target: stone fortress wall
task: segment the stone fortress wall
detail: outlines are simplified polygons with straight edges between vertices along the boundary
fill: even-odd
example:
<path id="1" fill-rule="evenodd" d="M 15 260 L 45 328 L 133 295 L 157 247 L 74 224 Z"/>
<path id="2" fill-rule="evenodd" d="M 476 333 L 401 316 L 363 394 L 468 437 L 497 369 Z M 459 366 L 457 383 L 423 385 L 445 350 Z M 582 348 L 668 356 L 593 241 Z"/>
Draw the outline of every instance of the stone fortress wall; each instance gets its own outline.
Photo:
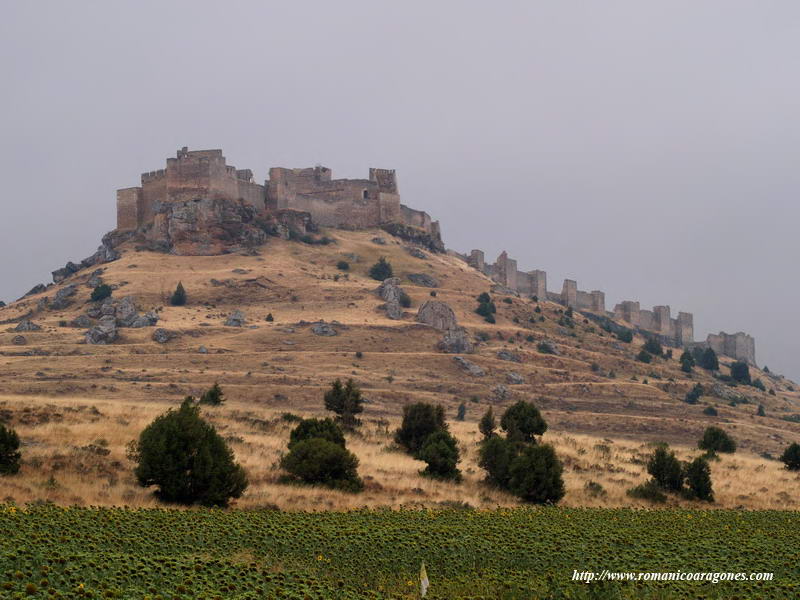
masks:
<path id="1" fill-rule="evenodd" d="M 175 158 L 168 158 L 165 169 L 142 174 L 140 186 L 117 190 L 117 231 L 144 229 L 154 225 L 165 204 L 191 202 L 199 199 L 241 201 L 260 212 L 301 211 L 309 213 L 314 223 L 324 226 L 351 229 L 371 228 L 394 223 L 419 228 L 438 239 L 440 235 L 439 224 L 426 213 L 401 205 L 395 171 L 370 168 L 368 179 L 333 179 L 331 170 L 321 166 L 301 169 L 271 168 L 264 186 L 254 181 L 252 171 L 227 165 L 221 149 L 190 151 L 185 147 L 178 151 Z"/>
<path id="2" fill-rule="evenodd" d="M 671 318 L 671 308 L 665 305 L 654 306 L 652 310 L 641 309 L 639 301 L 625 300 L 616 305 L 612 311 L 606 311 L 604 292 L 599 290 L 587 291 L 579 290 L 576 280 L 565 279 L 560 293 L 547 290 L 547 273 L 541 270 L 519 271 L 516 260 L 510 258 L 504 250 L 494 263 L 488 263 L 482 250 L 474 249 L 467 255 L 453 253 L 490 278 L 503 288 L 520 294 L 558 303 L 567 307 L 620 321 L 641 333 L 654 335 L 664 342 L 679 348 L 698 346 L 711 347 L 719 354 L 756 365 L 754 337 L 741 332 L 730 334 L 724 333 L 710 334 L 705 342 L 694 342 L 693 314 L 680 311 L 675 318 Z"/>

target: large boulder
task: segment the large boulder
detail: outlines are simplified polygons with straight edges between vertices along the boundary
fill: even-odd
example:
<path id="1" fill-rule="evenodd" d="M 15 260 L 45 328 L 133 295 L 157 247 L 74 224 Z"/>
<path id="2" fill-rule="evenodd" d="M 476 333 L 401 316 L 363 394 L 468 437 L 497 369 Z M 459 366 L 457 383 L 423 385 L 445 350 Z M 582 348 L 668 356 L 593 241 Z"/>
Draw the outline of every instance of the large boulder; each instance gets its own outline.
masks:
<path id="1" fill-rule="evenodd" d="M 496 355 L 498 359 L 512 362 L 521 363 L 522 359 L 519 354 L 508 350 L 502 349 L 497 352 Z"/>
<path id="2" fill-rule="evenodd" d="M 85 329 L 91 328 L 93 326 L 93 322 L 91 318 L 87 315 L 78 315 L 70 324 L 71 327 L 75 327 Z"/>
<path id="3" fill-rule="evenodd" d="M 40 331 L 42 327 L 28 319 L 24 319 L 18 323 L 18 325 L 13 330 L 17 332 L 21 332 Z"/>
<path id="4" fill-rule="evenodd" d="M 160 344 L 164 344 L 170 341 L 174 337 L 174 333 L 162 328 L 158 328 L 153 332 L 152 336 L 152 340 Z"/>
<path id="5" fill-rule="evenodd" d="M 474 352 L 474 345 L 466 330 L 460 326 L 456 328 L 445 331 L 443 337 L 438 346 L 440 351 L 445 353 L 456 354 L 470 353 Z"/>
<path id="6" fill-rule="evenodd" d="M 70 261 L 63 267 L 52 272 L 52 276 L 54 283 L 59 283 L 73 274 L 80 270 L 81 266 Z"/>
<path id="7" fill-rule="evenodd" d="M 73 283 L 58 290 L 55 295 L 53 300 L 49 305 L 50 310 L 61 310 L 67 307 L 73 303 L 73 297 L 77 291 L 77 285 Z"/>
<path id="8" fill-rule="evenodd" d="M 25 297 L 38 294 L 43 292 L 47 290 L 47 286 L 44 284 L 37 284 L 22 297 Z"/>
<path id="9" fill-rule="evenodd" d="M 115 317 L 116 317 L 118 326 L 125 327 L 130 327 L 135 322 L 139 315 L 135 305 L 135 300 L 133 296 L 128 296 L 123 298 L 116 307 Z"/>
<path id="10" fill-rule="evenodd" d="M 130 326 L 132 328 L 140 328 L 154 326 L 156 325 L 159 319 L 158 314 L 154 311 L 149 311 L 143 315 L 137 316 L 133 321 Z"/>
<path id="11" fill-rule="evenodd" d="M 244 327 L 246 323 L 246 317 L 244 313 L 240 310 L 236 310 L 230 314 L 224 325 L 230 327 Z"/>
<path id="12" fill-rule="evenodd" d="M 27 343 L 27 339 L 23 336 L 21 335 L 17 335 L 12 338 L 12 344 L 17 345 L 26 345 Z"/>
<path id="13" fill-rule="evenodd" d="M 91 273 L 91 274 L 87 280 L 85 285 L 88 287 L 93 289 L 98 287 L 103 284 L 103 280 L 101 276 L 104 270 L 102 269 L 98 269 Z"/>
<path id="14" fill-rule="evenodd" d="M 413 284 L 424 287 L 437 288 L 440 284 L 438 280 L 432 276 L 427 274 L 421 273 L 412 273 L 407 275 L 407 277 Z"/>
<path id="15" fill-rule="evenodd" d="M 440 330 L 449 330 L 457 328 L 457 322 L 455 314 L 451 307 L 444 302 L 431 300 L 424 303 L 419 309 L 416 318 L 417 321 L 431 326 Z"/>
<path id="16" fill-rule="evenodd" d="M 395 276 L 384 280 L 375 292 L 385 301 L 385 310 L 387 317 L 394 320 L 398 320 L 402 318 L 403 314 L 401 303 L 401 298 L 403 295 L 403 291 L 399 284 L 401 280 Z"/>
<path id="17" fill-rule="evenodd" d="M 459 367 L 467 373 L 473 376 L 481 377 L 485 375 L 485 371 L 479 366 L 464 358 L 460 356 L 454 356 L 453 359 Z"/>
<path id="18" fill-rule="evenodd" d="M 515 372 L 510 372 L 506 374 L 506 382 L 511 385 L 520 385 L 525 383 L 524 377 Z"/>
<path id="19" fill-rule="evenodd" d="M 86 336 L 86 343 L 100 345 L 113 343 L 117 339 L 118 335 L 116 323 L 116 319 L 111 315 L 106 315 L 99 320 L 98 324 L 87 331 Z"/>

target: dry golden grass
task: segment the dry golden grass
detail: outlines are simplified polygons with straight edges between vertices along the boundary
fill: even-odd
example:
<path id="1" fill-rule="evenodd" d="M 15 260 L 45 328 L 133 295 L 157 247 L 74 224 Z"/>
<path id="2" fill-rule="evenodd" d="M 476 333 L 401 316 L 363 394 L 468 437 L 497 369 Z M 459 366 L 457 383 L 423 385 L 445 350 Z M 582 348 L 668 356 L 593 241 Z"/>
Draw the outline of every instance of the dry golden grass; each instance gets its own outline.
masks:
<path id="1" fill-rule="evenodd" d="M 0 480 L 0 495 L 21 502 L 42 499 L 68 504 L 154 504 L 150 492 L 135 486 L 124 448 L 156 414 L 220 381 L 230 402 L 207 412 L 248 470 L 252 483 L 239 506 L 271 504 L 294 509 L 322 509 L 466 502 L 474 506 L 514 505 L 516 499 L 483 485 L 476 463 L 477 418 L 490 405 L 498 412 L 516 399 L 532 399 L 541 408 L 551 428 L 545 438 L 554 444 L 566 464 L 567 505 L 636 505 L 624 492 L 645 478 L 641 461 L 651 442 L 667 441 L 687 458 L 705 426 L 722 425 L 740 442 L 741 452 L 711 465 L 719 507 L 790 508 L 797 478 L 758 454 L 775 454 L 800 437 L 800 425 L 779 418 L 800 412 L 797 387 L 786 379 L 757 374 L 776 395 L 745 389 L 753 403 L 731 406 L 717 398 L 705 397 L 694 407 L 680 401 L 695 383 L 711 384 L 711 378 L 699 369 L 689 378 L 680 371 L 677 356 L 648 366 L 633 360 L 644 340 L 624 345 L 577 316 L 574 330 L 558 325 L 560 306 L 541 301 L 543 323 L 530 300 L 497 296 L 497 325 L 489 325 L 474 313 L 476 296 L 492 283 L 455 257 L 442 255 L 414 258 L 392 237 L 380 231 L 333 232 L 337 244 L 321 247 L 272 239 L 257 256 L 178 257 L 126 248 L 121 259 L 105 266 L 104 280 L 117 287 L 115 297 L 134 295 L 140 310 L 158 309 L 161 326 L 180 335 L 164 346 L 151 341 L 152 328 L 122 330 L 119 342 L 105 347 L 82 344 L 83 330 L 58 325 L 86 311 L 90 289 L 83 284 L 89 273 L 73 276 L 80 290 L 74 305 L 63 311 L 40 311 L 32 317 L 44 330 L 25 334 L 27 346 L 12 345 L 12 325 L 0 326 L 0 419 L 12 423 L 24 441 L 25 464 L 20 476 Z M 335 377 L 354 377 L 367 397 L 364 434 L 349 439 L 349 446 L 359 457 L 368 488 L 360 496 L 277 484 L 276 464 L 285 447 L 290 425 L 280 420 L 281 412 L 320 415 L 322 392 Z M 468 403 L 468 420 L 451 424 L 464 449 L 464 482 L 458 486 L 419 477 L 420 463 L 388 449 L 404 403 L 421 400 L 444 404 L 451 421 L 460 402 Z M 431 298 L 430 289 L 411 285 L 408 273 L 427 273 L 438 278 L 437 299 L 452 305 L 461 324 L 486 339 L 469 359 L 485 369 L 486 377 L 465 376 L 450 357 L 435 350 L 441 333 L 413 321 L 418 306 Z M 387 320 L 373 291 L 379 285 L 365 274 L 379 256 L 388 257 L 413 303 L 402 321 Z M 0 309 L 0 321 L 16 318 L 33 309 L 53 289 Z M 321 319 L 338 322 L 336 337 L 315 337 L 306 323 Z M 180 280 L 190 294 L 187 307 L 169 307 L 165 301 Z M 250 327 L 239 329 L 221 325 L 234 309 L 244 310 Z M 560 356 L 539 354 L 535 345 L 545 337 L 557 343 Z M 495 354 L 502 348 L 520 353 L 522 363 L 499 360 Z M 606 494 L 595 498 L 584 487 L 590 480 L 601 484 Z M 526 380 L 523 385 L 507 385 L 507 373 L 514 371 Z M 508 386 L 509 397 L 500 401 L 493 391 L 500 383 Z M 349 273 L 337 271 L 336 262 L 344 258 L 352 263 Z M 718 407 L 717 418 L 701 413 L 708 404 Z M 390 242 L 381 247 L 370 240 L 380 234 Z M 767 417 L 755 417 L 757 404 L 765 405 Z"/>

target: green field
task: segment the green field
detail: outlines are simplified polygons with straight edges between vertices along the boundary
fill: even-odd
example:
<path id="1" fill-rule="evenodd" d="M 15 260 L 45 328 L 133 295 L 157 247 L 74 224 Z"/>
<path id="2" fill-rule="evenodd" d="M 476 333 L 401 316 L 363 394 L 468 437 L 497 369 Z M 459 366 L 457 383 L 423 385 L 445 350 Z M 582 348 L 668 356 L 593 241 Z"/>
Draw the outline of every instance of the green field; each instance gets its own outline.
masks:
<path id="1" fill-rule="evenodd" d="M 0 598 L 221 598 L 225 599 L 304 598 L 417 598 L 419 566 L 424 559 L 431 584 L 427 598 L 800 598 L 800 513 L 770 511 L 582 509 L 551 508 L 500 510 L 375 511 L 300 513 L 270 511 L 62 508 L 51 506 L 0 506 Z M 772 582 L 572 583 L 572 571 L 603 571 L 773 572 Z"/>

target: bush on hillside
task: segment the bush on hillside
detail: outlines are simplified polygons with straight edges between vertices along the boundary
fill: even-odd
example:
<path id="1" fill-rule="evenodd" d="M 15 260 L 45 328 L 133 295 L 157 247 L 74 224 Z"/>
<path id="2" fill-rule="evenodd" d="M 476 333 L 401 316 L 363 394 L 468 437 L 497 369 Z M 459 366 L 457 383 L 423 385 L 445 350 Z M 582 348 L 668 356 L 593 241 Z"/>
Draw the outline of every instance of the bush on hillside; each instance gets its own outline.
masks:
<path id="1" fill-rule="evenodd" d="M 395 442 L 406 450 L 410 455 L 417 456 L 428 436 L 439 431 L 446 431 L 447 427 L 445 423 L 444 410 L 440 404 L 436 406 L 422 402 L 404 405 L 402 424 L 395 434 Z"/>
<path id="2" fill-rule="evenodd" d="M 541 445 L 529 445 L 523 448 L 519 455 L 512 460 L 509 471 L 508 489 L 525 501 L 538 504 L 555 504 L 565 495 L 565 489 L 562 476 L 563 468 L 552 446 L 547 444 Z"/>
<path id="3" fill-rule="evenodd" d="M 547 429 L 547 425 L 537 407 L 532 403 L 524 401 L 519 401 L 508 408 L 501 417 L 500 426 L 507 434 L 508 439 L 512 441 L 527 443 L 536 443 L 535 436 L 544 434 Z"/>
<path id="4" fill-rule="evenodd" d="M 730 365 L 730 374 L 733 380 L 738 383 L 751 384 L 751 377 L 747 363 L 742 361 L 736 361 Z"/>
<path id="5" fill-rule="evenodd" d="M 363 411 L 363 398 L 360 389 L 351 378 L 343 385 L 340 379 L 336 379 L 331 385 L 331 389 L 324 394 L 324 405 L 327 410 L 334 412 L 337 416 L 337 420 L 347 429 L 352 429 L 360 425 L 360 421 L 355 417 Z"/>
<path id="6" fill-rule="evenodd" d="M 706 370 L 713 371 L 719 370 L 719 364 L 717 356 L 715 352 L 712 348 L 706 348 L 702 353 L 697 363 L 700 367 Z"/>
<path id="7" fill-rule="evenodd" d="M 418 454 L 419 459 L 426 462 L 427 466 L 422 473 L 435 478 L 461 481 L 461 474 L 457 466 L 459 459 L 459 451 L 456 439 L 447 431 L 440 430 L 433 433 L 426 438 Z"/>
<path id="8" fill-rule="evenodd" d="M 667 491 L 675 492 L 680 491 L 683 485 L 683 475 L 681 463 L 676 457 L 674 453 L 670 451 L 666 445 L 658 447 L 648 461 L 647 466 L 647 470 L 659 487 Z"/>
<path id="9" fill-rule="evenodd" d="M 215 382 L 210 389 L 203 393 L 198 403 L 207 405 L 218 406 L 225 402 L 223 391 L 217 382 Z"/>
<path id="10" fill-rule="evenodd" d="M 288 446 L 290 450 L 299 443 L 306 440 L 315 438 L 322 439 L 336 444 L 344 448 L 345 444 L 344 434 L 339 426 L 334 420 L 329 418 L 321 419 L 312 418 L 310 419 L 302 419 L 294 429 L 290 432 L 290 440 Z"/>
<path id="11" fill-rule="evenodd" d="M 736 449 L 736 442 L 721 428 L 712 426 L 707 428 L 704 432 L 703 436 L 698 443 L 698 448 L 713 453 L 719 452 L 728 453 L 734 453 Z"/>
<path id="12" fill-rule="evenodd" d="M 156 496 L 165 501 L 190 505 L 197 503 L 206 506 L 226 506 L 231 498 L 239 498 L 248 485 L 247 477 L 241 466 L 235 463 L 233 453 L 212 425 L 202 419 L 192 397 L 187 397 L 177 411 L 172 409 L 157 418 L 142 431 L 137 442 L 133 445 L 132 456 L 137 464 L 134 474 L 142 487 L 157 486 Z"/>
<path id="13" fill-rule="evenodd" d="M 479 422 L 479 432 L 486 438 L 494 435 L 497 425 L 496 420 L 494 416 L 492 407 L 489 407 Z"/>
<path id="14" fill-rule="evenodd" d="M 645 351 L 655 356 L 662 356 L 663 352 L 662 346 L 656 338 L 648 337 L 643 347 Z"/>
<path id="15" fill-rule="evenodd" d="M 393 277 L 393 270 L 391 265 L 385 257 L 381 257 L 369 270 L 369 276 L 374 279 L 380 281 Z"/>
<path id="16" fill-rule="evenodd" d="M 181 281 L 177 285 L 177 286 L 170 299 L 170 304 L 173 306 L 184 306 L 187 301 L 187 295 Z"/>
<path id="17" fill-rule="evenodd" d="M 710 473 L 710 468 L 708 463 L 703 457 L 698 457 L 686 466 L 685 474 L 689 497 L 700 500 L 709 502 L 713 502 L 714 498 Z"/>
<path id="18" fill-rule="evenodd" d="M 695 384 L 691 390 L 686 394 L 685 398 L 685 402 L 692 405 L 697 404 L 704 391 L 703 387 L 699 384 Z"/>
<path id="19" fill-rule="evenodd" d="M 107 284 L 101 284 L 93 289 L 90 297 L 91 301 L 98 302 L 102 301 L 112 296 L 113 291 L 111 287 Z"/>
<path id="20" fill-rule="evenodd" d="M 656 503 L 665 503 L 667 500 L 667 496 L 654 480 L 650 480 L 642 484 L 641 484 L 630 489 L 626 492 L 627 495 L 633 498 L 650 501 Z"/>
<path id="21" fill-rule="evenodd" d="M 502 488 L 507 488 L 510 476 L 510 467 L 512 460 L 517 456 L 517 445 L 505 438 L 496 435 L 492 435 L 485 438 L 481 443 L 479 451 L 479 458 L 478 462 L 479 466 L 487 472 L 487 480 L 491 483 Z"/>
<path id="22" fill-rule="evenodd" d="M 19 452 L 20 442 L 18 435 L 12 428 L 7 427 L 0 423 L 0 475 L 13 475 L 19 472 L 20 466 L 21 453 Z"/>
<path id="23" fill-rule="evenodd" d="M 785 465 L 786 469 L 793 471 L 800 471 L 800 444 L 796 443 L 791 443 L 784 451 L 780 459 Z"/>
<path id="24" fill-rule="evenodd" d="M 359 462 L 356 456 L 339 444 L 320 438 L 311 438 L 300 441 L 293 446 L 288 454 L 281 459 L 281 467 L 298 480 L 308 484 L 319 485 L 351 492 L 357 492 L 363 490 L 363 483 L 358 475 L 357 469 Z"/>

